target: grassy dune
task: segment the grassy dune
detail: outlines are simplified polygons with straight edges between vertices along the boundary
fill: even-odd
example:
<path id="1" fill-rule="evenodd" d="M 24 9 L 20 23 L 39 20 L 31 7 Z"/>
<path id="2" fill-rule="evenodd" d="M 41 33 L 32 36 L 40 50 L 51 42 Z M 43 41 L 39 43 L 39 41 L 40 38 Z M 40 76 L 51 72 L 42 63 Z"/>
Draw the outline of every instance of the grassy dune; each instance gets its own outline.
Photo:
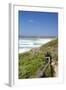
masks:
<path id="1" fill-rule="evenodd" d="M 52 60 L 57 64 L 58 60 L 58 39 L 57 38 L 53 40 L 52 41 L 47 43 L 48 44 L 45 44 L 39 48 L 37 48 L 33 49 L 28 52 L 20 54 L 19 55 L 19 64 L 18 62 L 19 66 L 19 69 L 18 67 L 19 73 L 19 77 L 18 75 L 19 79 L 32 78 L 30 77 L 34 75 L 35 77 L 35 75 L 37 71 L 37 70 L 42 69 L 42 67 L 46 64 L 45 59 L 45 54 L 48 52 L 50 52 L 52 56 Z M 47 68 L 46 73 L 45 71 L 45 75 L 49 77 L 50 75 L 51 77 L 50 72 L 50 68 Z"/>

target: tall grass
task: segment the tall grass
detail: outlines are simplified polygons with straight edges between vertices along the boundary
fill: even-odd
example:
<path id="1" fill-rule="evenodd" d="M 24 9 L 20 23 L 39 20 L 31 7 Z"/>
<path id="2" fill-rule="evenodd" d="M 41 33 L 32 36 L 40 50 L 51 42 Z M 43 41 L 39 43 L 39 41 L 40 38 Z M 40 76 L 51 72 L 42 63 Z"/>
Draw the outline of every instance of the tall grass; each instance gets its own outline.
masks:
<path id="1" fill-rule="evenodd" d="M 55 60 L 57 63 L 58 59 L 58 39 L 56 39 L 40 47 L 39 51 L 37 52 L 36 53 L 36 49 L 32 49 L 31 51 L 24 53 L 19 54 L 19 62 L 18 60 L 19 64 L 18 62 L 19 69 L 18 67 L 19 75 L 19 79 L 32 78 L 30 77 L 34 75 L 35 77 L 35 75 L 37 71 L 37 70 L 42 69 L 42 67 L 46 65 L 45 59 L 45 55 L 48 51 L 51 52 L 53 60 Z M 49 66 L 46 71 L 44 73 L 47 78 L 47 76 L 50 77 L 51 75 L 51 69 Z M 53 70 L 53 67 L 52 68 Z"/>

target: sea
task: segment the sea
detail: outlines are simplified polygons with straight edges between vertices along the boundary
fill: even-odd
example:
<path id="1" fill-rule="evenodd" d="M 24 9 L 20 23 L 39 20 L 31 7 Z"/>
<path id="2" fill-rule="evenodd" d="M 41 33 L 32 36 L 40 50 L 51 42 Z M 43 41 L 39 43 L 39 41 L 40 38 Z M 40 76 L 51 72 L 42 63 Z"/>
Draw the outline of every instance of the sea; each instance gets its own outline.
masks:
<path id="1" fill-rule="evenodd" d="M 29 51 L 33 48 L 37 48 L 40 47 L 45 44 L 49 42 L 55 38 L 19 38 L 19 45 L 18 43 L 19 51 L 18 49 L 19 53 L 24 53 Z"/>

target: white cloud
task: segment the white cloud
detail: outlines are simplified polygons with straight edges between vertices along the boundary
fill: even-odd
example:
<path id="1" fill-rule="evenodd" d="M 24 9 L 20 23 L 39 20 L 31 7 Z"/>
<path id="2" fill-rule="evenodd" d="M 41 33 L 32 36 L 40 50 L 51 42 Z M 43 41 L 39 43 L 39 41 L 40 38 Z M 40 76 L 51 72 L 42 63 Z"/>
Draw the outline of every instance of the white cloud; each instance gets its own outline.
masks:
<path id="1" fill-rule="evenodd" d="M 34 20 L 29 19 L 31 20 L 29 20 L 27 21 L 32 23 L 33 21 Z"/>

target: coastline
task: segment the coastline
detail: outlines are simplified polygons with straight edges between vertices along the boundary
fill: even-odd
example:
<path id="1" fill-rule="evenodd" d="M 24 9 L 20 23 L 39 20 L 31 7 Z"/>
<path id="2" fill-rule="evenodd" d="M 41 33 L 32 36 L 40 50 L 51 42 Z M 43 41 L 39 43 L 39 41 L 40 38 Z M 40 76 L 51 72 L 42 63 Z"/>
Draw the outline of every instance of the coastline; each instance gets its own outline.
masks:
<path id="1" fill-rule="evenodd" d="M 27 39 L 23 40 L 23 39 L 20 39 L 20 42 L 19 42 L 19 53 L 24 53 L 24 52 L 27 52 L 30 51 L 31 49 L 40 47 L 45 44 L 53 40 L 54 38 L 42 38 L 42 39 L 41 38 L 39 39 L 34 40 L 33 39 L 31 40 L 31 39 L 28 39 L 28 40 Z M 35 39 L 35 38 L 34 38 Z M 22 40 L 22 41 L 21 40 Z M 20 45 L 21 44 L 21 45 Z"/>

